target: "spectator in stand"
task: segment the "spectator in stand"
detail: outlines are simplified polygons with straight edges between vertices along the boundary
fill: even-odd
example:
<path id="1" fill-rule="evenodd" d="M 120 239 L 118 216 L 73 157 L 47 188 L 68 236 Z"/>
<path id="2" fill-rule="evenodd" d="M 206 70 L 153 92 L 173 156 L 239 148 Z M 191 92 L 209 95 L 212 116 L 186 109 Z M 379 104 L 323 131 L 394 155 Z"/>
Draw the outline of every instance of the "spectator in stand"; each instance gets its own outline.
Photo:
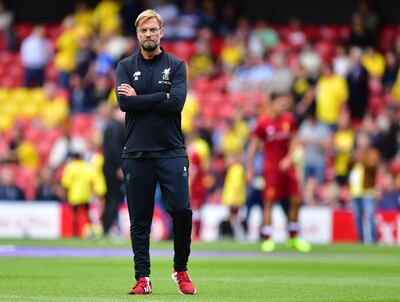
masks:
<path id="1" fill-rule="evenodd" d="M 37 148 L 36 147 L 33 142 L 26 140 L 24 136 L 23 129 L 17 128 L 14 133 L 14 137 L 10 143 L 10 148 L 9 159 L 13 162 L 15 162 L 19 165 L 33 170 L 38 170 L 40 165 L 40 160 Z"/>
<path id="2" fill-rule="evenodd" d="M 259 20 L 256 24 L 254 29 L 250 34 L 248 43 L 250 52 L 254 55 L 259 56 L 263 56 L 270 50 L 278 44 L 279 38 L 276 32 L 273 28 L 268 26 L 268 23 L 264 20 Z"/>
<path id="3" fill-rule="evenodd" d="M 119 17 L 120 5 L 119 1 L 113 0 L 101 0 L 94 9 L 93 14 L 93 18 L 95 27 L 99 34 L 100 38 L 102 38 L 107 35 L 110 31 L 114 32 L 119 31 L 120 27 L 120 21 Z"/>
<path id="4" fill-rule="evenodd" d="M 84 154 L 87 149 L 87 143 L 83 138 L 71 135 L 70 130 L 68 123 L 64 123 L 60 128 L 62 133 L 60 137 L 54 142 L 50 151 L 48 162 L 49 167 L 53 170 L 59 170 L 65 164 L 67 159 L 73 152 L 78 150 L 79 153 Z"/>
<path id="5" fill-rule="evenodd" d="M 212 0 L 205 0 L 201 2 L 202 6 L 202 13 L 203 15 L 202 22 L 201 26 L 204 27 L 210 28 L 214 34 L 218 34 L 218 26 L 219 22 L 216 9 L 216 1 Z"/>
<path id="6" fill-rule="evenodd" d="M 46 94 L 46 106 L 40 107 L 40 116 L 42 120 L 44 126 L 50 128 L 59 126 L 63 124 L 68 120 L 69 116 L 69 107 L 67 98 L 65 94 L 55 83 L 51 82 L 46 82 L 44 86 L 44 90 Z"/>
<path id="7" fill-rule="evenodd" d="M 351 27 L 351 33 L 350 37 L 347 42 L 348 46 L 356 46 L 362 48 L 364 48 L 368 46 L 373 45 L 374 41 L 374 37 L 371 34 L 365 27 L 365 25 L 362 18 L 360 14 L 354 14 L 352 18 Z"/>
<path id="8" fill-rule="evenodd" d="M 106 76 L 98 76 L 92 87 L 89 87 L 88 98 L 86 105 L 90 111 L 94 111 L 95 108 L 102 102 L 106 100 L 107 100 L 111 90 L 110 81 L 108 77 Z"/>
<path id="9" fill-rule="evenodd" d="M 50 168 L 46 167 L 40 171 L 39 177 L 39 181 L 36 193 L 36 200 L 41 201 L 59 201 L 63 198 L 62 189 L 59 184 L 55 182 L 53 173 L 52 172 Z"/>
<path id="10" fill-rule="evenodd" d="M 349 114 L 345 113 L 342 113 L 339 118 L 338 124 L 338 128 L 334 135 L 333 140 L 334 163 L 334 167 L 336 179 L 337 183 L 341 186 L 345 186 L 347 183 L 349 170 L 349 166 L 351 158 L 351 154 L 355 141 L 355 135 L 350 122 Z"/>
<path id="11" fill-rule="evenodd" d="M 386 93 L 390 93 L 395 82 L 398 74 L 399 68 L 399 62 L 398 62 L 394 52 L 390 50 L 385 53 L 385 58 L 386 64 L 384 73 L 382 78 L 382 82 L 384 86 L 385 90 Z"/>
<path id="12" fill-rule="evenodd" d="M 358 6 L 358 13 L 360 16 L 363 22 L 364 26 L 366 30 L 372 37 L 376 37 L 379 27 L 380 23 L 380 19 L 377 13 L 371 8 L 370 4 L 366 1 L 359 1 Z"/>
<path id="13" fill-rule="evenodd" d="M 121 8 L 119 13 L 120 15 L 121 22 L 122 32 L 125 37 L 132 36 L 134 36 L 135 33 L 134 28 L 131 23 L 133 19 L 135 21 L 140 12 L 144 10 L 144 2 L 146 1 L 140 0 L 123 0 Z"/>
<path id="14" fill-rule="evenodd" d="M 328 127 L 316 119 L 315 114 L 309 112 L 304 122 L 300 126 L 298 135 L 300 143 L 303 145 L 304 151 L 304 184 L 311 178 L 316 179 L 318 185 L 322 185 L 325 180 L 327 150 L 329 146 L 330 133 Z"/>
<path id="15" fill-rule="evenodd" d="M 324 63 L 322 69 L 322 75 L 317 83 L 316 90 L 316 115 L 319 120 L 324 123 L 328 125 L 332 131 L 336 129 L 340 113 L 344 109 L 346 102 L 348 98 L 348 89 L 346 81 L 342 77 L 338 76 L 333 73 L 331 65 Z"/>
<path id="16" fill-rule="evenodd" d="M 224 121 L 221 133 L 220 143 L 220 147 L 222 152 L 225 156 L 233 154 L 239 154 L 243 153 L 246 142 L 247 142 L 249 131 L 247 126 L 240 116 L 235 119 L 231 119 L 229 118 Z"/>
<path id="17" fill-rule="evenodd" d="M 44 30 L 43 26 L 35 26 L 33 29 L 31 34 L 26 38 L 22 42 L 20 51 L 21 55 L 22 64 L 25 69 L 25 81 L 24 85 L 27 87 L 43 86 L 45 79 L 45 69 L 49 62 L 52 56 L 52 52 L 50 42 L 45 38 L 44 34 Z"/>
<path id="18" fill-rule="evenodd" d="M 238 17 L 237 9 L 234 4 L 230 3 L 224 3 L 219 17 L 218 31 L 217 32 L 219 36 L 224 37 L 229 34 L 233 34 L 235 31 L 237 27 Z"/>
<path id="19" fill-rule="evenodd" d="M 300 19 L 298 17 L 294 17 L 290 19 L 289 23 L 289 27 L 290 29 L 288 34 L 286 38 L 289 43 L 293 46 L 297 48 L 299 48 L 307 42 L 307 38 L 302 28 L 302 24 Z"/>
<path id="20" fill-rule="evenodd" d="M 13 13 L 9 10 L 7 10 L 4 2 L 0 0 L 0 34 L 3 34 L 5 38 L 6 44 L 6 48 L 9 50 L 14 50 L 15 46 L 15 37 L 13 31 L 13 23 L 14 17 Z"/>
<path id="21" fill-rule="evenodd" d="M 185 0 L 182 5 L 183 6 L 179 16 L 178 21 L 176 28 L 177 39 L 191 40 L 195 39 L 199 28 L 203 23 L 203 18 L 202 11 L 198 8 L 195 0 Z"/>
<path id="22" fill-rule="evenodd" d="M 357 47 L 352 47 L 350 51 L 351 67 L 350 71 L 347 77 L 347 81 L 349 89 L 349 97 L 348 104 L 352 121 L 360 122 L 363 118 L 367 109 L 368 101 L 368 83 L 369 77 L 367 71 L 361 62 L 362 50 Z"/>
<path id="23" fill-rule="evenodd" d="M 245 53 L 245 46 L 235 35 L 231 34 L 227 34 L 224 38 L 224 42 L 221 50 L 220 59 L 224 68 L 224 70 L 230 73 L 241 63 L 244 57 Z"/>
<path id="24" fill-rule="evenodd" d="M 221 201 L 223 204 L 229 207 L 229 223 L 231 228 L 233 232 L 234 239 L 238 241 L 243 241 L 245 238 L 245 234 L 241 218 L 239 214 L 240 207 L 245 203 L 246 195 L 246 185 L 245 170 L 243 165 L 241 161 L 241 153 L 237 153 L 235 154 L 228 154 L 226 157 L 227 169 L 222 192 Z"/>
<path id="25" fill-rule="evenodd" d="M 62 185 L 67 191 L 67 199 L 73 210 L 73 221 L 72 226 L 73 232 L 73 236 L 80 237 L 84 234 L 79 227 L 79 216 L 83 214 L 88 225 L 90 225 L 89 208 L 89 203 L 92 197 L 93 191 L 93 170 L 90 164 L 85 161 L 80 153 L 74 152 L 71 156 L 71 160 L 66 164 L 63 172 L 61 181 Z"/>
<path id="26" fill-rule="evenodd" d="M 90 30 L 92 30 L 93 26 L 94 26 L 93 11 L 86 1 L 80 0 L 76 2 L 76 3 L 74 12 L 73 17 L 77 26 L 80 27 L 84 27 Z"/>
<path id="27" fill-rule="evenodd" d="M 103 41 L 97 41 L 96 49 L 97 55 L 94 65 L 94 75 L 97 80 L 97 77 L 111 76 L 114 72 L 116 61 L 107 51 L 106 46 L 107 45 L 101 42 Z M 93 78 L 93 82 L 97 82 L 94 80 Z"/>
<path id="28" fill-rule="evenodd" d="M 333 69 L 335 74 L 344 78 L 348 78 L 347 77 L 351 69 L 352 63 L 346 48 L 342 45 L 338 45 L 336 49 L 336 55 L 333 60 Z"/>
<path id="29" fill-rule="evenodd" d="M 195 120 L 197 115 L 199 114 L 199 101 L 195 94 L 191 93 L 188 93 L 186 100 L 185 105 L 182 111 L 181 125 L 183 134 L 186 135 L 194 131 Z"/>
<path id="30" fill-rule="evenodd" d="M 124 201 L 123 182 L 123 175 L 121 166 L 122 162 L 121 158 L 123 145 L 124 145 L 125 131 L 124 119 L 125 115 L 118 107 L 113 107 L 110 117 L 106 124 L 103 134 L 103 149 L 104 159 L 103 172 L 105 177 L 107 189 L 105 197 L 105 203 L 102 217 L 103 221 L 103 234 L 107 237 L 112 226 L 117 221 L 119 206 Z"/>
<path id="31" fill-rule="evenodd" d="M 275 52 L 270 56 L 270 60 L 272 65 L 274 69 L 274 73 L 269 83 L 269 88 L 271 92 L 277 93 L 286 92 L 290 91 L 293 86 L 294 80 L 295 82 L 295 77 L 291 69 L 287 67 L 287 59 L 284 54 L 279 52 Z"/>
<path id="32" fill-rule="evenodd" d="M 69 102 L 71 114 L 86 112 L 90 112 L 94 109 L 90 106 L 88 106 L 88 90 L 85 86 L 84 81 L 81 75 L 76 72 L 72 72 L 69 77 L 69 94 L 70 98 Z"/>
<path id="33" fill-rule="evenodd" d="M 169 0 L 160 0 L 158 5 L 156 5 L 154 9 L 160 14 L 164 21 L 164 26 L 163 24 L 164 32 L 164 39 L 169 40 L 176 39 L 177 37 L 177 27 L 179 16 L 179 8 L 177 4 L 173 1 Z"/>
<path id="34" fill-rule="evenodd" d="M 234 71 L 230 81 L 228 84 L 228 90 L 234 92 L 247 92 L 266 91 L 269 86 L 269 82 L 274 75 L 274 71 L 273 66 L 269 63 L 264 61 L 262 57 L 248 55 L 245 56 L 243 64 Z"/>
<path id="35" fill-rule="evenodd" d="M 382 185 L 380 189 L 380 199 L 377 208 L 381 210 L 400 210 L 400 175 L 398 169 L 397 163 L 392 167 L 391 167 L 385 171 L 384 179 L 384 183 Z"/>
<path id="36" fill-rule="evenodd" d="M 321 67 L 322 63 L 320 55 L 318 53 L 313 47 L 311 43 L 305 43 L 302 47 L 300 52 L 299 55 L 299 59 L 301 67 L 304 69 L 307 74 L 308 78 L 315 80 L 317 80 L 319 76 L 321 69 Z"/>
<path id="37" fill-rule="evenodd" d="M 353 157 L 354 164 L 349 177 L 350 192 L 352 196 L 352 200 L 359 240 L 360 242 L 369 243 L 373 243 L 377 241 L 377 238 L 375 222 L 375 210 L 376 178 L 380 160 L 378 150 L 370 145 L 370 138 L 364 133 L 359 133 L 357 136 L 357 142 Z"/>
<path id="38" fill-rule="evenodd" d="M 59 73 L 59 85 L 64 88 L 68 88 L 69 80 L 69 75 L 76 67 L 76 56 L 78 48 L 78 34 L 74 18 L 71 16 L 67 16 L 62 23 L 63 31 L 56 41 L 56 52 L 54 62 L 57 69 Z"/>
<path id="39" fill-rule="evenodd" d="M 214 59 L 211 52 L 210 45 L 212 34 L 209 28 L 203 28 L 198 31 L 199 38 L 196 41 L 196 49 L 195 53 L 191 57 L 189 63 L 189 68 L 190 72 L 189 75 L 192 79 L 200 76 L 212 76 L 215 72 L 215 66 Z"/>
<path id="40" fill-rule="evenodd" d="M 295 76 L 293 85 L 292 90 L 294 97 L 294 102 L 296 119 L 299 124 L 301 123 L 309 112 L 315 113 L 316 107 L 315 94 L 315 89 L 316 81 L 310 76 L 302 65 L 298 63 L 293 65 L 292 69 Z"/>
<path id="41" fill-rule="evenodd" d="M 371 131 L 373 135 L 372 140 L 373 145 L 379 150 L 382 159 L 388 162 L 392 160 L 398 154 L 399 146 L 399 139 L 398 139 L 400 131 L 398 120 L 398 116 L 396 114 L 396 109 L 389 107 L 382 111 L 376 118 L 372 126 L 373 130 Z"/>
<path id="42" fill-rule="evenodd" d="M 79 75 L 85 79 L 91 76 L 89 71 L 94 69 L 93 65 L 96 59 L 96 54 L 93 48 L 93 40 L 91 37 L 82 35 L 78 39 L 78 47 L 75 58 L 76 60 L 76 71 Z"/>
<path id="43" fill-rule="evenodd" d="M 244 223 L 247 232 L 251 237 L 250 228 L 251 223 L 249 219 L 251 214 L 252 208 L 255 206 L 259 206 L 262 210 L 263 206 L 263 191 L 265 187 L 265 180 L 263 176 L 263 166 L 264 156 L 262 152 L 257 152 L 254 158 L 254 162 L 253 167 L 254 175 L 253 179 L 251 183 L 247 185 L 246 192 L 247 190 L 246 199 L 246 215 Z M 257 237 L 259 234 L 257 231 Z"/>
<path id="44" fill-rule="evenodd" d="M 23 191 L 13 183 L 13 177 L 14 179 L 13 171 L 9 168 L 4 168 L 0 170 L 0 201 L 21 201 L 25 200 L 25 196 Z"/>
<path id="45" fill-rule="evenodd" d="M 371 77 L 375 77 L 381 79 L 384 73 L 385 69 L 385 60 L 384 56 L 377 51 L 374 47 L 370 46 L 366 48 L 364 53 L 361 59 L 361 61 L 363 65 L 366 69 Z"/>

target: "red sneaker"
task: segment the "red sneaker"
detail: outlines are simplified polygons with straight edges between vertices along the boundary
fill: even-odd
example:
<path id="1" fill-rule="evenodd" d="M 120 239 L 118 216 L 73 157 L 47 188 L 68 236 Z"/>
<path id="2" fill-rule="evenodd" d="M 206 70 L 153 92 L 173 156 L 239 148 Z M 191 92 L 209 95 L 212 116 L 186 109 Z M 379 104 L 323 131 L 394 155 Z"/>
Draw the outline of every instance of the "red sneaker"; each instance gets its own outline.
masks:
<path id="1" fill-rule="evenodd" d="M 188 271 L 180 272 L 173 271 L 172 278 L 178 285 L 179 287 L 179 292 L 184 295 L 192 295 L 196 294 L 196 289 L 189 275 Z"/>
<path id="2" fill-rule="evenodd" d="M 143 277 L 138 280 L 131 290 L 129 290 L 128 294 L 131 295 L 138 295 L 151 294 L 152 292 L 152 284 L 149 277 Z"/>

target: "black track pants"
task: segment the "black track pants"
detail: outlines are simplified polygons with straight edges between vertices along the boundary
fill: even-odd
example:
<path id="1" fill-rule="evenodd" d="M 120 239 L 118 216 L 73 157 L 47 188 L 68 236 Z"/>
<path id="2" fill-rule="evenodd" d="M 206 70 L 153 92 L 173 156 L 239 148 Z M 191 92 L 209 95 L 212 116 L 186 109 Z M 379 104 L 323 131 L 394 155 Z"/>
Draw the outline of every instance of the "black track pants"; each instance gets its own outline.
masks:
<path id="1" fill-rule="evenodd" d="M 159 183 L 168 213 L 172 216 L 174 237 L 174 267 L 176 271 L 183 271 L 187 270 L 187 264 L 190 251 L 192 219 L 192 212 L 190 208 L 188 184 L 188 159 L 185 157 L 177 157 L 173 158 L 129 159 L 123 159 L 123 169 L 126 188 L 127 199 L 131 225 L 130 230 L 132 247 L 134 255 L 135 279 L 150 275 L 149 239 L 154 208 L 154 198 L 157 182 Z"/>

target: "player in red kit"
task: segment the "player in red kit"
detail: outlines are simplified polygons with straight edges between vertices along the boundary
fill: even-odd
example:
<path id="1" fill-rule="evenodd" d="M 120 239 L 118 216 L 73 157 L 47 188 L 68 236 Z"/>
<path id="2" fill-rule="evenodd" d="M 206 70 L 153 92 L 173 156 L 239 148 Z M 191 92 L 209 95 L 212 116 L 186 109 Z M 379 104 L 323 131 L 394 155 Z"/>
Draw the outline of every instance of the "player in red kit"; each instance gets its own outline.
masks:
<path id="1" fill-rule="evenodd" d="M 205 173 L 200 152 L 196 143 L 196 139 L 198 139 L 198 135 L 196 131 L 194 131 L 187 135 L 186 139 L 187 143 L 187 147 L 189 162 L 189 188 L 190 202 L 193 213 L 192 224 L 192 240 L 196 241 L 200 240 L 201 228 L 201 220 L 200 211 L 205 201 L 205 192 L 204 181 Z"/>
<path id="2" fill-rule="evenodd" d="M 263 218 L 263 225 L 261 229 L 261 233 L 263 241 L 261 249 L 266 252 L 272 252 L 275 248 L 275 242 L 271 239 L 272 231 L 272 220 L 271 216 L 273 204 L 280 201 L 284 209 L 288 219 L 288 224 L 289 238 L 288 245 L 302 252 L 307 252 L 311 250 L 311 245 L 299 237 L 298 215 L 301 199 L 300 187 L 296 169 L 293 160 L 293 154 L 296 144 L 296 124 L 293 115 L 287 111 L 290 99 L 290 95 L 286 94 L 272 94 L 270 98 L 270 110 L 268 116 L 260 117 L 257 121 L 250 141 L 247 158 L 247 179 L 250 183 L 254 176 L 253 167 L 254 158 L 259 148 L 264 147 L 264 176 L 266 184 L 263 194 L 264 203 Z"/>

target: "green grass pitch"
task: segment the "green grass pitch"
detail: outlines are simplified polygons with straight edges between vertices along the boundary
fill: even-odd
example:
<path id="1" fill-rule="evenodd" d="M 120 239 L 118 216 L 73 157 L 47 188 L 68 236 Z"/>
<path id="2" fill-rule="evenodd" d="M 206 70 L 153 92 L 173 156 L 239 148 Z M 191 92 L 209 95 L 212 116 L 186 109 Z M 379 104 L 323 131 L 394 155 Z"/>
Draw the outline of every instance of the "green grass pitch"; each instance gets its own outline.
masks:
<path id="1" fill-rule="evenodd" d="M 330 246 L 315 246 L 310 254 L 301 254 L 289 251 L 283 246 L 279 246 L 277 251 L 271 254 L 248 258 L 240 256 L 236 257 L 192 257 L 189 267 L 192 278 L 199 292 L 194 296 L 183 296 L 178 293 L 176 285 L 171 279 L 171 259 L 164 257 L 152 257 L 152 270 L 153 294 L 146 296 L 129 296 L 125 293 L 133 283 L 132 270 L 132 261 L 130 257 L 103 257 L 91 258 L 69 257 L 32 258 L 12 257 L 0 257 L 0 301 L 67 301 L 87 302 L 114 301 L 222 301 L 315 302 L 330 301 L 345 302 L 400 301 L 400 249 L 395 247 L 366 246 L 356 245 L 334 245 Z M 129 243 L 118 244 L 99 241 L 75 241 L 69 240 L 47 241 L 15 240 L 0 240 L 0 248 L 5 245 L 54 246 L 103 248 L 105 247 L 130 249 Z M 196 243 L 192 245 L 193 251 L 211 250 L 243 252 L 244 255 L 258 252 L 258 244 L 243 244 L 225 241 L 216 243 Z M 163 243 L 152 243 L 151 249 L 172 249 L 171 241 Z"/>

